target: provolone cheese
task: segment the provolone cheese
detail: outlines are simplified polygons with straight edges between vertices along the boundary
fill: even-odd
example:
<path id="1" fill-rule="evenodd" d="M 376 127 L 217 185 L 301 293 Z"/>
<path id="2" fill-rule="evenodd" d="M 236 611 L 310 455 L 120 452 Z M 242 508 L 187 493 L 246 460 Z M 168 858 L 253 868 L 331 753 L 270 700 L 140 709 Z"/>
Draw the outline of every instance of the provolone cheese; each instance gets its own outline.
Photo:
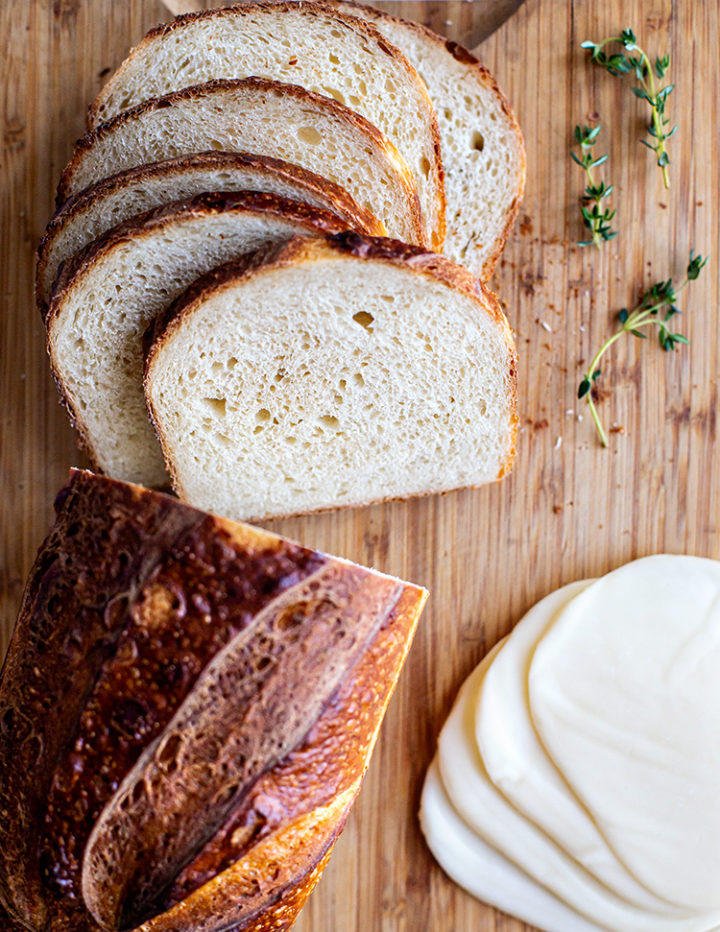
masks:
<path id="1" fill-rule="evenodd" d="M 466 826 L 452 806 L 443 787 L 436 760 L 427 772 L 421 800 L 420 823 L 429 847 L 440 865 L 450 877 L 472 895 L 547 932 L 601 932 L 600 928 L 568 908 L 485 842 Z"/>
<path id="2" fill-rule="evenodd" d="M 635 907 L 611 893 L 509 803 L 491 782 L 483 765 L 475 740 L 475 712 L 485 672 L 497 652 L 501 642 L 483 661 L 464 684 L 439 738 L 438 761 L 442 781 L 451 802 L 463 821 L 486 842 L 545 887 L 566 904 L 596 924 L 614 932 L 704 932 L 713 927 L 705 916 L 674 919 Z"/>
<path id="3" fill-rule="evenodd" d="M 488 668 L 483 681 L 476 716 L 476 737 L 479 750 L 489 777 L 510 803 L 557 843 L 564 851 L 618 896 L 633 904 L 663 915 L 678 918 L 689 913 L 655 896 L 637 881 L 615 855 L 589 815 L 573 794 L 545 752 L 532 725 L 527 698 L 527 675 L 536 645 L 550 628 L 558 615 L 575 596 L 587 589 L 590 580 L 568 585 L 550 594 L 535 605 L 515 628 Z"/>
<path id="4" fill-rule="evenodd" d="M 534 723 L 549 754 L 615 851 L 635 876 L 658 895 L 696 911 L 720 910 L 720 563 L 691 557 L 662 555 L 633 562 L 605 576 L 568 604 L 536 649 L 529 673 L 529 699 Z"/>

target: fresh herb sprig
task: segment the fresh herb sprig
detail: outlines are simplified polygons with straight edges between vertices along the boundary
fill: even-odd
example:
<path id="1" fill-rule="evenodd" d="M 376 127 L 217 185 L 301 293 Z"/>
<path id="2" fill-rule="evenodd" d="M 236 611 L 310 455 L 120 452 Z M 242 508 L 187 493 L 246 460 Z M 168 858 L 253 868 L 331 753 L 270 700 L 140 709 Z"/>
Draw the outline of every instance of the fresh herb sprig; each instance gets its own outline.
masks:
<path id="1" fill-rule="evenodd" d="M 670 64 L 670 55 L 657 57 L 653 66 L 645 51 L 638 45 L 634 31 L 625 28 L 619 36 L 613 36 L 598 42 L 587 41 L 582 43 L 582 47 L 591 50 L 592 61 L 605 69 L 612 75 L 621 75 L 633 72 L 639 84 L 631 88 L 635 96 L 646 101 L 651 109 L 651 120 L 648 126 L 648 131 L 654 142 L 640 141 L 656 153 L 658 165 L 662 171 L 665 188 L 669 188 L 669 179 L 668 166 L 670 161 L 666 146 L 667 141 L 677 132 L 677 125 L 668 131 L 669 120 L 665 117 L 668 98 L 674 88 L 674 83 L 658 88 L 655 79 L 663 80 Z M 625 55 L 621 53 L 608 54 L 604 49 L 610 43 L 619 43 L 628 52 L 635 52 L 637 55 Z"/>
<path id="2" fill-rule="evenodd" d="M 696 280 L 708 260 L 691 252 L 685 278 L 679 286 L 674 287 L 671 279 L 654 284 L 649 290 L 645 292 L 636 307 L 630 311 L 624 307 L 617 316 L 621 326 L 612 336 L 605 341 L 593 358 L 579 385 L 577 393 L 578 399 L 586 398 L 601 442 L 604 447 L 608 447 L 608 439 L 599 417 L 593 396 L 593 388 L 601 374 L 600 363 L 604 355 L 615 342 L 628 333 L 638 338 L 646 339 L 647 335 L 641 328 L 657 326 L 659 344 L 663 350 L 668 352 L 674 350 L 678 344 L 688 344 L 689 340 L 684 335 L 670 331 L 668 323 L 679 311 L 676 305 L 677 298 L 690 282 Z"/>
<path id="3" fill-rule="evenodd" d="M 596 183 L 593 170 L 606 162 L 609 156 L 605 155 L 595 158 L 592 151 L 601 129 L 600 125 L 593 128 L 579 126 L 575 127 L 574 137 L 581 150 L 581 158 L 571 151 L 571 158 L 585 171 L 587 182 L 583 197 L 583 203 L 580 208 L 585 227 L 591 231 L 591 239 L 577 242 L 582 247 L 593 245 L 599 247 L 601 243 L 617 236 L 617 231 L 612 231 L 611 222 L 616 212 L 602 205 L 602 201 L 612 193 L 614 186 L 608 185 L 603 181 Z"/>

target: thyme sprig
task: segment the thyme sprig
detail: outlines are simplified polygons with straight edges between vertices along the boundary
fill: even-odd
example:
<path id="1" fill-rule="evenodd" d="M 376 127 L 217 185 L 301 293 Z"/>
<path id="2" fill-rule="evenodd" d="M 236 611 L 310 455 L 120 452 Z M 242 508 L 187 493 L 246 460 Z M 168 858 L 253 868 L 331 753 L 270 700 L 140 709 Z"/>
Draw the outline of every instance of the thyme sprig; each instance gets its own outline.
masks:
<path id="1" fill-rule="evenodd" d="M 614 186 L 608 185 L 603 181 L 596 183 L 593 170 L 606 162 L 609 156 L 594 157 L 592 150 L 596 142 L 601 129 L 600 124 L 593 128 L 577 126 L 575 128 L 574 137 L 581 150 L 581 158 L 571 151 L 571 158 L 585 171 L 587 182 L 583 197 L 583 203 L 580 208 L 585 227 L 591 231 L 591 240 L 578 241 L 578 245 L 582 247 L 593 245 L 599 247 L 601 243 L 617 236 L 617 231 L 612 231 L 611 222 L 616 212 L 606 207 L 602 209 L 602 201 L 612 193 Z"/>
<path id="2" fill-rule="evenodd" d="M 613 36 L 598 42 L 587 41 L 582 43 L 582 47 L 591 50 L 591 58 L 593 62 L 604 68 L 612 75 L 621 75 L 633 72 L 639 84 L 631 88 L 635 96 L 646 101 L 651 109 L 651 120 L 648 126 L 648 132 L 654 141 L 640 140 L 644 145 L 656 153 L 658 165 L 662 171 L 665 188 L 669 188 L 669 178 L 668 167 L 670 160 L 665 143 L 675 134 L 678 126 L 666 131 L 669 121 L 666 117 L 667 100 L 675 85 L 669 84 L 658 89 L 655 78 L 662 81 L 669 67 L 670 59 L 669 55 L 657 57 L 653 66 L 645 51 L 638 45 L 634 31 L 625 28 L 619 36 Z M 621 53 L 608 54 L 604 49 L 610 43 L 619 43 L 628 52 L 636 52 L 636 55 L 625 55 Z"/>
<path id="3" fill-rule="evenodd" d="M 593 396 L 593 389 L 602 371 L 599 367 L 604 355 L 614 343 L 627 333 L 641 339 L 647 339 L 647 334 L 641 328 L 657 327 L 659 345 L 666 352 L 673 351 L 678 344 L 688 344 L 689 340 L 681 334 L 670 331 L 668 323 L 679 311 L 676 305 L 677 298 L 690 282 L 696 280 L 708 260 L 700 255 L 695 256 L 691 250 L 685 278 L 679 286 L 674 287 L 671 279 L 658 282 L 645 292 L 636 307 L 629 311 L 625 307 L 617 314 L 621 327 L 604 342 L 593 358 L 579 385 L 577 393 L 578 400 L 586 397 L 601 444 L 608 447 L 608 439 L 599 417 Z"/>

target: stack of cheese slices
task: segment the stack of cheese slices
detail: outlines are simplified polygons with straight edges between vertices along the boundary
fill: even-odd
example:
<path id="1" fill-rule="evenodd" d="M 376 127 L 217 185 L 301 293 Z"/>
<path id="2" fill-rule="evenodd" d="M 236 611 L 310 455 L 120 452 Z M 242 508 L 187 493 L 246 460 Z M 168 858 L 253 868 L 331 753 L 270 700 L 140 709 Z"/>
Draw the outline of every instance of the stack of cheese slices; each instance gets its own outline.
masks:
<path id="1" fill-rule="evenodd" d="M 428 774 L 422 798 L 421 824 L 433 853 L 450 876 L 476 896 L 548 932 L 585 932 L 602 929 L 614 932 L 709 932 L 720 927 L 720 563 L 695 557 L 658 555 L 633 562 L 598 580 L 571 584 L 541 600 L 485 659 L 465 683 L 440 737 L 438 752 Z"/>
<path id="2" fill-rule="evenodd" d="M 251 0 L 231 7 L 186 15 L 149 33 L 109 80 L 90 109 L 88 133 L 78 143 L 58 187 L 58 209 L 39 248 L 37 296 L 46 324 L 53 373 L 68 411 L 95 466 L 110 476 L 158 488 L 172 482 L 190 502 L 238 517 L 263 517 L 474 485 L 503 476 L 512 460 L 515 434 L 515 355 L 510 331 L 493 295 L 485 287 L 516 214 L 524 183 L 524 149 L 517 122 L 490 74 L 466 51 L 419 26 L 354 3 Z M 178 330 L 204 334 L 193 350 L 199 364 L 178 368 Z M 272 492 L 256 488 L 270 472 Z M 143 380 L 153 394 L 148 415 Z"/>

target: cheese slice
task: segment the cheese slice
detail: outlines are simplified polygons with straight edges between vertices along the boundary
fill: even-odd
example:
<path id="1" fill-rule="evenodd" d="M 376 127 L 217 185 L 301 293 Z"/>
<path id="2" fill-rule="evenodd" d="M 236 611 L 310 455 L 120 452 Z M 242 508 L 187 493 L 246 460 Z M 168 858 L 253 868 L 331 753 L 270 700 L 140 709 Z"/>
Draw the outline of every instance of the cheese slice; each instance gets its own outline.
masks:
<path id="1" fill-rule="evenodd" d="M 441 780 L 436 759 L 428 770 L 421 797 L 420 824 L 429 847 L 441 867 L 457 883 L 473 896 L 521 919 L 546 932 L 600 932 L 600 928 L 567 907 L 467 827 L 451 804 Z"/>
<path id="2" fill-rule="evenodd" d="M 649 889 L 693 911 L 720 910 L 720 563 L 695 557 L 659 555 L 632 562 L 602 578 L 570 602 L 537 647 L 529 672 L 529 700 L 534 723 L 547 751 L 627 868 Z"/>
<path id="3" fill-rule="evenodd" d="M 612 894 L 506 800 L 489 779 L 475 742 L 475 713 L 484 676 L 500 645 L 497 645 L 471 675 L 462 688 L 439 738 L 438 761 L 441 778 L 451 802 L 463 821 L 486 842 L 545 887 L 566 904 L 596 924 L 613 932 L 706 932 L 717 925 L 720 915 L 711 922 L 709 917 L 671 918 L 636 907 Z M 608 770 L 603 768 L 606 781 Z"/>
<path id="4" fill-rule="evenodd" d="M 478 747 L 489 777 L 510 803 L 560 846 L 565 852 L 614 893 L 633 904 L 669 916 L 680 917 L 689 913 L 652 894 L 631 875 L 613 852 L 585 809 L 571 792 L 559 772 L 548 757 L 532 725 L 527 699 L 527 674 L 536 644 L 551 628 L 554 621 L 575 596 L 587 589 L 592 581 L 583 581 L 568 585 L 542 599 L 523 617 L 490 665 L 484 678 L 476 713 L 475 732 Z"/>

